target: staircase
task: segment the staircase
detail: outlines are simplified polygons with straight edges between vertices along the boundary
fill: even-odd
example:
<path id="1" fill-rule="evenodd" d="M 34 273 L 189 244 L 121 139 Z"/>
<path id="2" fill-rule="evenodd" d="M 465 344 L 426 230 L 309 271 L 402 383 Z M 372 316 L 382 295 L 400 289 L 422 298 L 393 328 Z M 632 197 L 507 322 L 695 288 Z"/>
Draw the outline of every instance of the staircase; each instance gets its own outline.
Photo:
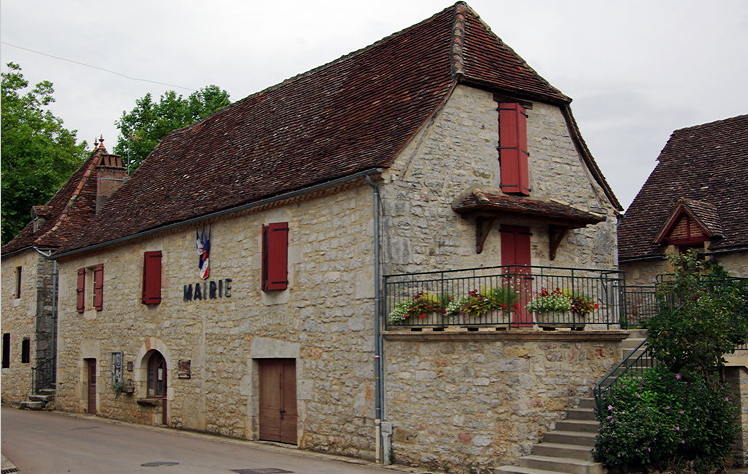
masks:
<path id="1" fill-rule="evenodd" d="M 54 409 L 54 401 L 56 390 L 53 386 L 53 388 L 47 388 L 39 390 L 36 393 L 29 395 L 28 400 L 22 402 L 19 406 L 20 409 L 38 410 L 50 410 Z"/>
<path id="2" fill-rule="evenodd" d="M 525 474 L 604 474 L 606 471 L 602 464 L 593 461 L 592 453 L 599 426 L 594 414 L 595 398 L 582 398 L 578 407 L 568 411 L 566 419 L 557 422 L 554 430 L 545 433 L 541 442 L 533 446 L 532 454 L 520 458 L 518 466 L 503 466 L 496 469 L 494 473 Z M 636 354 L 631 354 L 646 338 L 646 330 L 630 330 L 630 337 L 621 343 L 621 350 L 620 359 L 623 360 L 631 355 L 635 359 L 645 350 L 640 347 Z"/>

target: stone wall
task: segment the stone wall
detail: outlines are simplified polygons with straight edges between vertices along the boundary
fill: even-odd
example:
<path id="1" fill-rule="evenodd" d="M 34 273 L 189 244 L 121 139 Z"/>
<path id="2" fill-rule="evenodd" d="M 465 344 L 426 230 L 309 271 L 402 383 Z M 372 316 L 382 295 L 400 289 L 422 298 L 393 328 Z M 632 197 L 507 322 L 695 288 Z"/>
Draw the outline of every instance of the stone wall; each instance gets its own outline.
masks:
<path id="1" fill-rule="evenodd" d="M 2 369 L 2 403 L 17 404 L 25 400 L 31 391 L 32 369 L 39 362 L 47 359 L 51 354 L 50 348 L 52 263 L 33 250 L 28 250 L 2 258 L 2 332 L 11 334 L 10 367 Z M 30 342 L 30 362 L 21 363 L 21 344 L 26 337 Z M 21 266 L 21 291 L 20 298 L 16 297 L 17 268 Z"/>
<path id="2" fill-rule="evenodd" d="M 738 443 L 735 447 L 735 464 L 740 467 L 748 467 L 748 367 L 744 366 L 731 366 L 724 369 L 727 381 L 731 384 L 735 400 L 738 401 L 740 409 L 740 422 L 742 429 L 741 437 Z M 742 354 L 740 350 L 743 364 L 748 357 Z"/>
<path id="3" fill-rule="evenodd" d="M 473 219 L 464 219 L 454 212 L 451 206 L 454 199 L 477 186 L 484 190 L 499 188 L 500 168 L 498 158 L 498 105 L 489 92 L 459 85 L 450 100 L 404 151 L 385 176 L 383 222 L 385 273 L 397 273 L 501 265 L 499 227 L 490 232 L 481 255 L 475 252 L 475 223 Z M 561 111 L 557 107 L 534 102 L 528 112 L 528 137 L 531 199 L 547 201 L 553 199 L 580 209 L 605 215 L 606 221 L 588 228 L 571 230 L 560 245 L 554 262 L 549 259 L 548 227 L 523 219 L 503 219 L 500 223 L 531 226 L 532 265 L 612 269 L 617 267 L 616 219 L 614 209 L 607 201 L 601 189 L 592 179 L 575 148 Z"/>
<path id="4" fill-rule="evenodd" d="M 194 226 L 60 262 L 61 304 L 57 408 L 81 413 L 87 407 L 85 358 L 98 360 L 97 409 L 102 416 L 148 424 L 161 423 L 161 406 L 141 406 L 136 401 L 145 397 L 147 356 L 152 348 L 161 352 L 167 361 L 167 412 L 170 426 L 248 439 L 258 439 L 258 360 L 265 358 L 296 358 L 299 447 L 366 458 L 374 457 L 373 315 L 374 301 L 372 190 L 366 183 L 347 192 L 211 222 L 211 281 L 231 281 L 230 296 L 184 301 L 184 285 L 199 283 Z M 273 222 L 289 222 L 289 288 L 283 292 L 260 292 L 262 225 Z M 76 312 L 76 269 L 104 263 L 104 310 L 88 309 L 81 315 Z M 162 250 L 162 302 L 156 306 L 140 303 L 144 252 Z M 135 394 L 116 397 L 111 386 L 111 352 L 123 352 L 125 380 L 134 380 Z M 178 378 L 179 361 L 191 361 L 191 378 Z"/>
<path id="5" fill-rule="evenodd" d="M 619 357 L 617 341 L 606 340 L 605 333 L 533 333 L 526 331 L 505 332 L 387 334 L 386 339 L 386 394 L 387 420 L 393 424 L 393 457 L 396 462 L 460 473 L 493 472 L 493 468 L 506 464 L 515 464 L 518 457 L 529 454 L 533 444 L 575 405 L 581 396 L 590 396 L 590 388 L 609 372 Z"/>

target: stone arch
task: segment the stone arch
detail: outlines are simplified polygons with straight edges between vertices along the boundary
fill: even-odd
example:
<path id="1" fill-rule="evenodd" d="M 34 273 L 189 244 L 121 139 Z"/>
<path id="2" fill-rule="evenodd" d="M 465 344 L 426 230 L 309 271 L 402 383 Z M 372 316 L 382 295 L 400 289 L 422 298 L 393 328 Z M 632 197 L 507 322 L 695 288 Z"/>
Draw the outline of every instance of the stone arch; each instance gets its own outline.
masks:
<path id="1" fill-rule="evenodd" d="M 139 349 L 135 361 L 133 379 L 134 383 L 138 388 L 139 396 L 145 397 L 147 393 L 148 367 L 148 363 L 149 359 L 154 352 L 159 352 L 165 360 L 167 369 L 166 380 L 167 385 L 166 390 L 166 400 L 173 400 L 174 396 L 172 381 L 175 377 L 176 372 L 175 368 L 176 364 L 166 344 L 158 338 L 152 337 L 148 337 L 143 343 Z"/>

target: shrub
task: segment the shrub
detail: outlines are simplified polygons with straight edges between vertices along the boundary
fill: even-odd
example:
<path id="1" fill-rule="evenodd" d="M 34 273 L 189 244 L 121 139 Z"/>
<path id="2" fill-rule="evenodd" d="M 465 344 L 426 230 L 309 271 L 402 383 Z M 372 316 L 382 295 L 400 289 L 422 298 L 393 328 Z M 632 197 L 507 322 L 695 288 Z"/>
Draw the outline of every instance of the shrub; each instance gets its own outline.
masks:
<path id="1" fill-rule="evenodd" d="M 728 388 L 716 382 L 711 382 L 698 372 L 676 374 L 663 367 L 646 369 L 640 376 L 624 376 L 604 393 L 604 407 L 596 414 L 601 426 L 594 450 L 595 459 L 609 467 L 626 471 L 639 470 L 677 470 L 689 468 L 699 472 L 706 472 L 724 465 L 726 459 L 730 454 L 739 432 L 739 410 L 730 399 Z"/>

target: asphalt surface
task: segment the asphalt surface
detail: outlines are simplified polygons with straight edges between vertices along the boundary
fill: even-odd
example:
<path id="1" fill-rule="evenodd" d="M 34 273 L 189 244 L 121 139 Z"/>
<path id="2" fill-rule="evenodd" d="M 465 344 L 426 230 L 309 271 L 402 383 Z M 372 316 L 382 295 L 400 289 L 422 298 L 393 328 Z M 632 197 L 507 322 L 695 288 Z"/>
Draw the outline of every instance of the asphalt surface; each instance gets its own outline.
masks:
<path id="1" fill-rule="evenodd" d="M 66 474 L 102 474 L 146 473 L 151 474 L 201 474 L 205 473 L 248 474 L 387 474 L 408 472 L 423 473 L 427 471 L 396 466 L 386 467 L 364 461 L 297 450 L 293 448 L 258 442 L 235 440 L 209 435 L 171 429 L 130 424 L 84 415 L 19 410 L 11 407 L 2 407 L 2 439 L 3 473 L 15 468 L 21 473 Z"/>

